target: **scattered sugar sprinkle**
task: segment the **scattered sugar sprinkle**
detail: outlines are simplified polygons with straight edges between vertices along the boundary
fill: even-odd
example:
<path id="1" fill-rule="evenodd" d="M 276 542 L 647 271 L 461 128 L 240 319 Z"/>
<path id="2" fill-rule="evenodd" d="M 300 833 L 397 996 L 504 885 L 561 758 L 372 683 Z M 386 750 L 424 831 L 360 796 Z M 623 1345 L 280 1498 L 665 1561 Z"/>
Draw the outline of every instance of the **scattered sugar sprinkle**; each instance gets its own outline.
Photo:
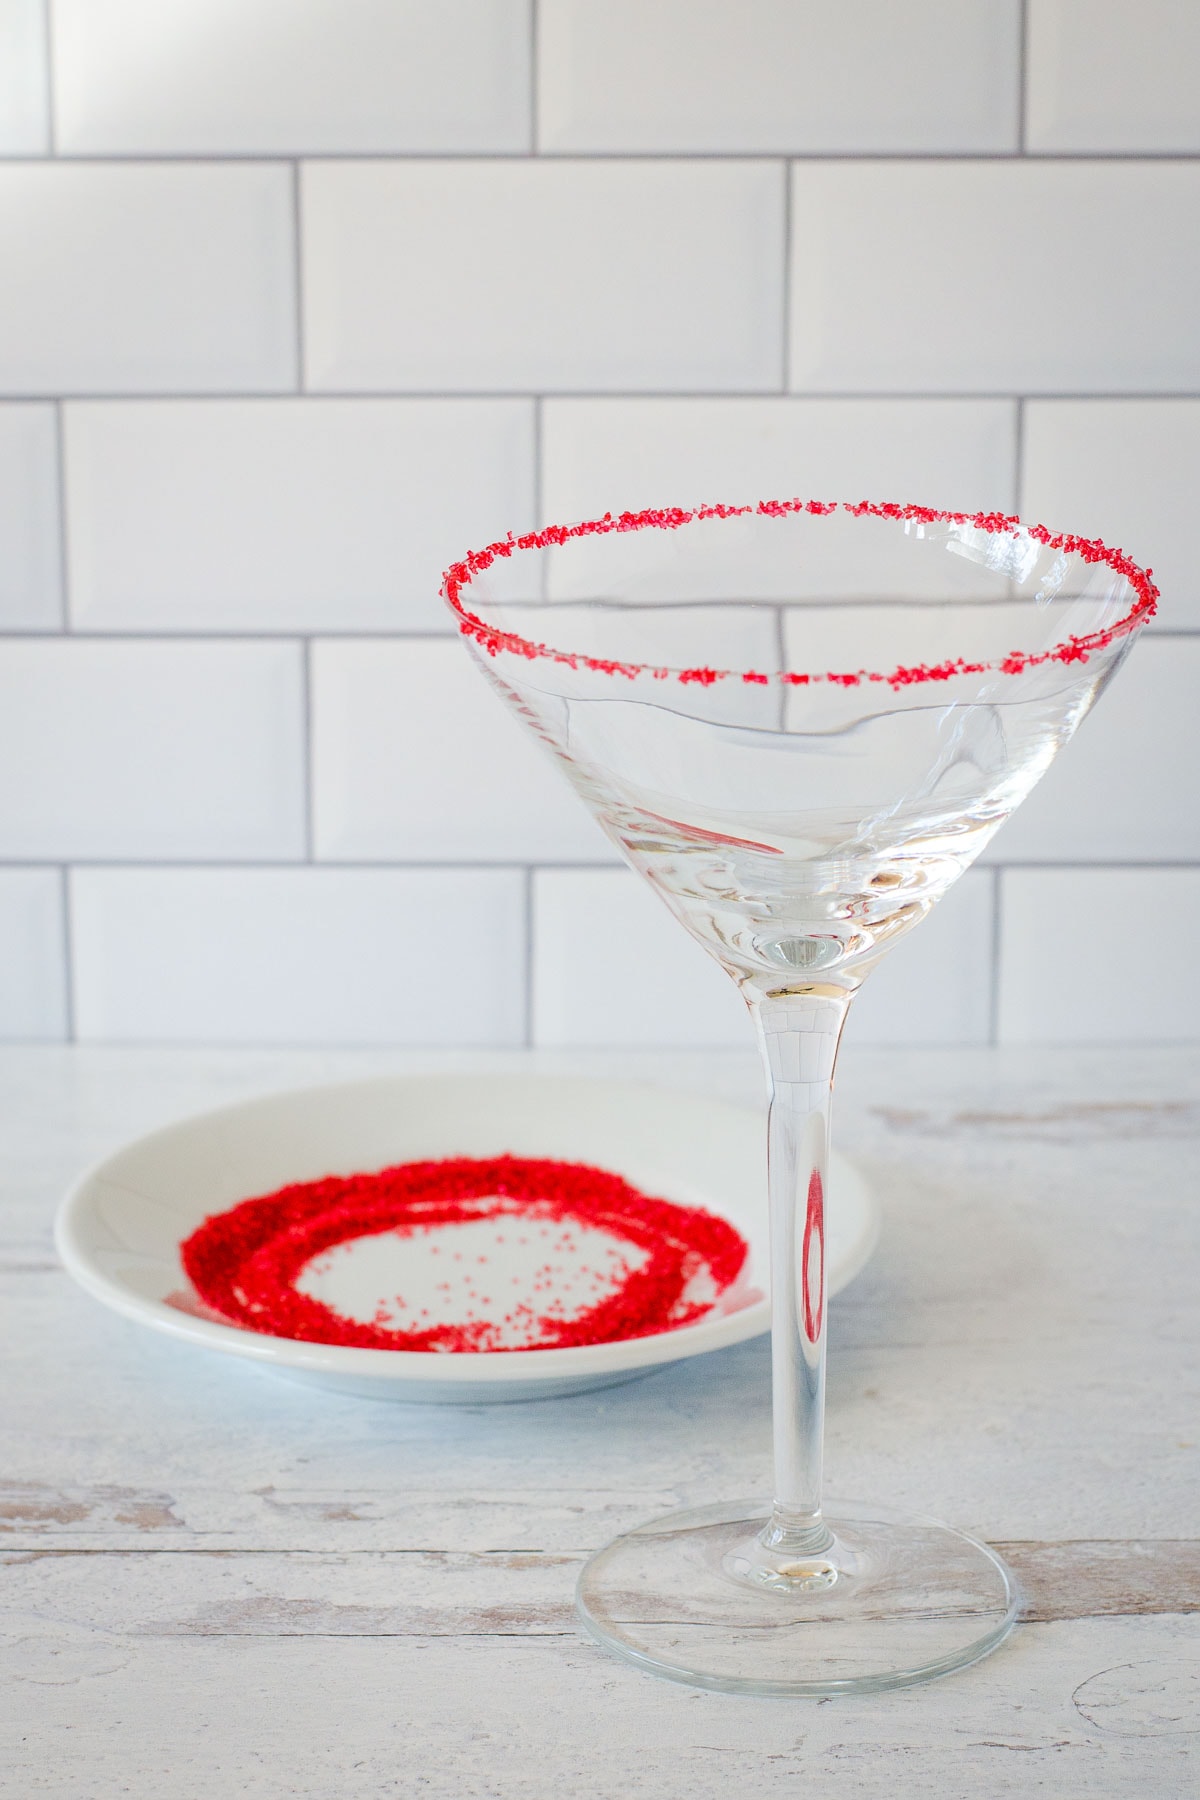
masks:
<path id="1" fill-rule="evenodd" d="M 732 1287 L 745 1268 L 749 1246 L 733 1226 L 713 1213 L 646 1195 L 617 1175 L 584 1164 L 503 1156 L 419 1162 L 285 1187 L 211 1216 L 180 1246 L 184 1268 L 209 1316 L 258 1332 L 304 1341 L 366 1348 L 449 1353 L 561 1348 L 641 1337 L 695 1323 Z M 384 1233 L 417 1239 L 438 1228 L 512 1217 L 531 1229 L 517 1243 L 545 1246 L 532 1286 L 540 1309 L 517 1302 L 499 1319 L 479 1313 L 427 1323 L 429 1308 L 409 1311 L 401 1294 L 380 1303 L 370 1321 L 347 1317 L 297 1284 L 337 1246 Z M 612 1246 L 601 1269 L 588 1271 L 585 1283 L 596 1296 L 570 1312 L 561 1301 L 565 1276 L 578 1279 L 580 1230 L 603 1233 Z M 459 1279 L 472 1308 L 498 1305 L 465 1272 Z"/>

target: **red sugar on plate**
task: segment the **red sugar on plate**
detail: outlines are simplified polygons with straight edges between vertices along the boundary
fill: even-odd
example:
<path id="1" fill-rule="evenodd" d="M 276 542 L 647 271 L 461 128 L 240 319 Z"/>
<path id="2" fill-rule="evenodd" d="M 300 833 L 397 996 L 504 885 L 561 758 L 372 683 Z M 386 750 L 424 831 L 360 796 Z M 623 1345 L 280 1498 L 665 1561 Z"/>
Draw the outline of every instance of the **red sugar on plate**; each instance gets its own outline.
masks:
<path id="1" fill-rule="evenodd" d="M 210 1217 L 180 1245 L 184 1268 L 202 1302 L 226 1322 L 257 1332 L 302 1341 L 375 1349 L 452 1353 L 561 1348 L 643 1337 L 696 1322 L 734 1284 L 747 1262 L 748 1244 L 731 1224 L 710 1212 L 646 1195 L 617 1175 L 580 1163 L 503 1156 L 425 1161 L 283 1187 Z M 405 1329 L 349 1318 L 295 1285 L 315 1256 L 354 1239 L 389 1232 L 403 1237 L 437 1227 L 505 1218 L 580 1224 L 638 1250 L 638 1266 L 621 1265 L 607 1294 L 570 1318 L 551 1311 L 527 1321 L 526 1341 L 514 1345 L 499 1338 L 497 1320 L 484 1318 Z M 706 1277 L 704 1299 L 689 1294 L 699 1277 Z"/>

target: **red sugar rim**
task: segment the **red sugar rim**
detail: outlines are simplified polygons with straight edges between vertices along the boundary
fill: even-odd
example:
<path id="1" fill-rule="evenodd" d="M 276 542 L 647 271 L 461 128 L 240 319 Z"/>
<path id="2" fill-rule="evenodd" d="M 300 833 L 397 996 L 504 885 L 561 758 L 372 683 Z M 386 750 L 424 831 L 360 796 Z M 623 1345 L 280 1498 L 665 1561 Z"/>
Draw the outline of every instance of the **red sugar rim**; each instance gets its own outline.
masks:
<path id="1" fill-rule="evenodd" d="M 553 525 L 472 551 L 445 572 L 441 593 L 459 620 L 459 631 L 492 656 L 507 653 L 631 679 L 643 674 L 707 686 L 727 678 L 764 686 L 774 678 L 798 687 L 821 681 L 852 688 L 864 681 L 885 682 L 896 688 L 968 674 L 995 672 L 1013 676 L 1045 662 L 1086 662 L 1091 654 L 1132 633 L 1156 614 L 1159 591 L 1148 568 L 1139 567 L 1126 553 L 1098 541 L 1024 524 L 1015 514 L 954 512 L 894 503 L 842 502 L 793 499 L 742 505 L 710 504 L 690 510 L 675 507 L 622 513 L 567 526 Z M 564 651 L 488 625 L 467 607 L 462 596 L 474 577 L 515 552 L 561 546 L 573 539 L 654 528 L 671 531 L 696 520 L 750 516 L 783 517 L 789 514 L 828 515 L 838 511 L 902 522 L 966 524 L 998 536 L 1023 534 L 1048 548 L 1079 555 L 1086 563 L 1104 563 L 1128 582 L 1136 597 L 1130 611 L 1113 625 L 1085 636 L 1071 636 L 1042 652 L 1013 651 L 998 662 L 954 660 L 932 665 L 899 666 L 891 671 L 789 672 L 738 671 L 705 667 L 674 669 L 636 662 L 615 661 Z"/>
<path id="2" fill-rule="evenodd" d="M 392 1351 L 477 1353 L 499 1348 L 521 1351 L 574 1347 L 652 1335 L 696 1322 L 710 1311 L 714 1300 L 693 1301 L 686 1292 L 692 1276 L 706 1268 L 718 1298 L 735 1282 L 749 1257 L 746 1241 L 732 1224 L 715 1213 L 644 1194 L 621 1177 L 590 1165 L 506 1155 L 419 1162 L 285 1186 L 274 1193 L 249 1199 L 206 1219 L 179 1247 L 184 1269 L 209 1316 L 253 1331 L 295 1340 Z M 576 1223 L 599 1230 L 645 1254 L 639 1267 L 626 1267 L 607 1294 L 574 1316 L 533 1316 L 526 1306 L 504 1320 L 437 1321 L 406 1329 L 348 1318 L 295 1286 L 311 1259 L 344 1242 L 393 1230 L 405 1234 L 436 1226 L 502 1218 Z M 532 1342 L 496 1345 L 496 1328 L 518 1323 L 535 1334 Z"/>

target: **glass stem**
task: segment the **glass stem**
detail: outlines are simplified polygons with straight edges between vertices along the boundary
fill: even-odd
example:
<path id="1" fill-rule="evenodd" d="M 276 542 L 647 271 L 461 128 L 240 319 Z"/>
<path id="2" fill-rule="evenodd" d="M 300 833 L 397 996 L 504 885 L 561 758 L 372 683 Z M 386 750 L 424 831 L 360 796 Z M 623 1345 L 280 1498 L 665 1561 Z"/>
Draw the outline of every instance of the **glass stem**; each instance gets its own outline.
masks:
<path id="1" fill-rule="evenodd" d="M 822 1550 L 832 1541 L 821 1514 L 825 1361 L 825 1203 L 831 1098 L 836 1055 L 852 992 L 832 983 L 797 983 L 748 996 L 759 1032 L 769 1083 L 768 1163 L 771 1259 L 774 1485 L 773 1515 L 759 1541 L 769 1550 L 806 1556 Z"/>

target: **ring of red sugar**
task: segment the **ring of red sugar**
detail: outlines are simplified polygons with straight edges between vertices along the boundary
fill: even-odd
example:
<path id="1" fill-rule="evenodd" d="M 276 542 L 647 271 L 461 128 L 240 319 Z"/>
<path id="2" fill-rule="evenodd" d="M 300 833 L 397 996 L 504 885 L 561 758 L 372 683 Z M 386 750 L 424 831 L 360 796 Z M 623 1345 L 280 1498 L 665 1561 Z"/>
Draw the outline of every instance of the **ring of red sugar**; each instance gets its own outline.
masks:
<path id="1" fill-rule="evenodd" d="M 441 1352 L 562 1348 L 645 1336 L 691 1323 L 710 1310 L 713 1301 L 690 1302 L 685 1291 L 695 1275 L 707 1269 L 718 1295 L 733 1283 L 745 1265 L 749 1247 L 732 1224 L 705 1210 L 647 1196 L 617 1175 L 584 1164 L 505 1156 L 414 1162 L 374 1172 L 290 1185 L 210 1217 L 180 1246 L 184 1269 L 203 1302 L 230 1323 L 261 1333 L 316 1343 L 402 1351 Z M 495 1322 L 437 1323 L 425 1329 L 400 1330 L 348 1318 L 297 1288 L 295 1283 L 311 1259 L 339 1244 L 363 1236 L 508 1216 L 580 1223 L 635 1246 L 646 1255 L 599 1303 L 569 1319 L 548 1315 L 536 1320 L 536 1340 L 522 1345 L 495 1345 Z"/>
<path id="2" fill-rule="evenodd" d="M 1015 515 L 945 511 L 909 504 L 789 499 L 742 505 L 713 504 L 688 510 L 676 507 L 606 515 L 598 519 L 505 538 L 452 564 L 443 577 L 441 593 L 458 618 L 460 632 L 493 656 L 505 653 L 632 679 L 640 675 L 705 685 L 732 679 L 764 685 L 775 679 L 797 687 L 820 681 L 848 687 L 865 682 L 885 682 L 894 688 L 984 673 L 1016 675 L 1045 662 L 1077 663 L 1132 632 L 1154 615 L 1158 596 L 1151 569 L 1140 567 L 1124 552 L 1095 540 L 1051 531 L 1040 525 L 1026 525 Z M 1136 597 L 1130 611 L 1114 624 L 1092 634 L 1068 637 L 1044 652 L 1014 651 L 997 662 L 951 659 L 935 665 L 898 666 L 891 671 L 781 672 L 775 676 L 756 670 L 739 671 L 701 667 L 678 669 L 598 658 L 559 649 L 490 626 L 469 609 L 462 596 L 476 575 L 517 552 L 561 546 L 574 539 L 651 529 L 675 530 L 693 521 L 747 516 L 782 517 L 792 514 L 826 516 L 839 511 L 907 523 L 969 525 L 1000 537 L 1022 533 L 1047 547 L 1080 556 L 1086 563 L 1104 563 L 1128 582 Z"/>

